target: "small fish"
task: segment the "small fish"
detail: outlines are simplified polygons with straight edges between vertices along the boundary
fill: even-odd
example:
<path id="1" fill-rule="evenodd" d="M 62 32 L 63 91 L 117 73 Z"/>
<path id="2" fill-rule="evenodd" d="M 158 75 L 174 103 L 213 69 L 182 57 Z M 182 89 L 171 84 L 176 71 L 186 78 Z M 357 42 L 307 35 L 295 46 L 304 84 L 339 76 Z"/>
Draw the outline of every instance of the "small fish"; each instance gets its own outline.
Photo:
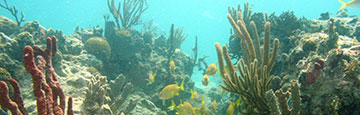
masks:
<path id="1" fill-rule="evenodd" d="M 200 110 L 201 112 L 206 111 L 205 108 L 206 110 L 205 105 L 205 101 L 204 96 L 200 97 L 202 98 L 201 107 L 200 105 Z"/>
<path id="2" fill-rule="evenodd" d="M 349 2 L 347 2 L 347 3 L 342 0 L 338 0 L 342 5 L 339 10 L 342 10 L 347 7 L 354 8 L 360 8 L 360 0 L 353 0 Z"/>
<path id="3" fill-rule="evenodd" d="M 190 103 L 186 101 L 187 102 L 184 102 L 182 106 L 180 108 L 181 111 L 180 112 L 179 111 L 180 115 L 194 115 L 195 114 L 195 110 L 191 104 L 192 103 Z"/>
<path id="4" fill-rule="evenodd" d="M 181 102 L 178 106 L 177 104 L 177 107 L 175 103 L 173 99 L 172 102 L 171 100 L 172 105 L 168 107 L 168 109 L 173 110 L 175 109 L 177 111 L 176 114 L 179 115 L 194 115 L 195 113 L 195 108 L 192 108 L 194 107 L 190 104 L 192 103 L 187 102 L 187 101 L 183 103 Z"/>
<path id="5" fill-rule="evenodd" d="M 176 67 L 174 60 L 171 58 L 173 57 L 170 58 L 169 67 L 170 71 L 173 72 L 175 71 Z"/>
<path id="6" fill-rule="evenodd" d="M 240 106 L 241 97 L 240 99 L 239 97 L 235 103 L 233 102 L 230 104 L 229 105 L 226 111 L 226 115 L 234 115 L 235 107 L 236 106 Z"/>
<path id="7" fill-rule="evenodd" d="M 218 70 L 217 69 L 216 65 L 214 64 L 210 64 L 206 70 L 206 74 L 211 76 L 216 77 L 215 75 Z"/>
<path id="8" fill-rule="evenodd" d="M 199 111 L 200 113 L 197 115 L 210 115 L 210 113 L 205 107 L 205 101 L 204 96 L 202 96 L 202 100 L 201 105 Z"/>
<path id="9" fill-rule="evenodd" d="M 208 74 L 205 74 L 202 79 L 202 83 L 204 86 L 208 86 L 210 79 L 207 75 Z"/>
<path id="10" fill-rule="evenodd" d="M 180 86 L 176 83 L 177 84 L 170 84 L 168 85 L 164 88 L 162 90 L 159 95 L 160 97 L 158 98 L 163 99 L 170 99 L 175 96 L 179 95 L 179 91 L 184 91 L 184 86 L 183 88 L 184 82 L 184 80 L 182 80 L 182 82 Z"/>
<path id="11" fill-rule="evenodd" d="M 176 109 L 177 106 L 176 105 L 174 101 L 175 100 L 171 100 L 171 104 L 173 104 L 167 108 L 170 110 Z"/>
<path id="12" fill-rule="evenodd" d="M 213 110 L 214 110 L 215 113 L 217 113 L 217 103 L 215 98 L 211 105 Z"/>
<path id="13" fill-rule="evenodd" d="M 198 101 L 199 96 L 197 91 L 193 91 L 192 89 L 190 90 L 191 94 L 191 98 L 189 99 L 196 101 Z"/>
<path id="14" fill-rule="evenodd" d="M 231 104 L 230 103 L 226 111 L 226 115 L 234 115 L 234 113 L 235 109 L 234 109 L 236 105 L 233 101 Z"/>
<path id="15" fill-rule="evenodd" d="M 146 80 L 148 81 L 147 85 L 150 85 L 154 83 L 155 81 L 156 73 L 149 73 L 148 77 L 149 76 L 150 77 Z"/>

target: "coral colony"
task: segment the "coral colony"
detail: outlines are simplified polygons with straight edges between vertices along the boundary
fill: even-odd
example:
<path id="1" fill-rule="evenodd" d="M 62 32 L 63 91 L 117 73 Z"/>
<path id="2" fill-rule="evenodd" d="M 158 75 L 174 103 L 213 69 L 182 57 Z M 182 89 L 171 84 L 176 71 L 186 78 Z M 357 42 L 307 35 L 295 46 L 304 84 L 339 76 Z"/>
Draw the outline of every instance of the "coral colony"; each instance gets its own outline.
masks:
<path id="1" fill-rule="evenodd" d="M 214 44 L 197 44 L 208 38 L 195 37 L 194 44 L 182 44 L 188 37 L 185 26 L 170 24 L 170 30 L 166 33 L 157 30 L 156 20 L 147 22 L 141 18 L 150 6 L 146 0 L 106 0 L 110 15 L 104 15 L 105 22 L 104 27 L 98 26 L 86 28 L 76 27 L 73 33 L 66 35 L 61 31 L 43 27 L 38 21 L 25 21 L 24 14 L 4 0 L 0 6 L 10 17 L 0 16 L 0 115 L 7 115 L 66 115 L 80 114 L 85 115 L 230 115 L 238 114 L 255 115 L 272 115 L 349 114 L 360 114 L 360 69 L 359 57 L 360 47 L 360 24 L 358 16 L 350 16 L 347 12 L 348 8 L 358 8 L 358 0 L 354 0 L 348 3 L 341 1 L 342 6 L 335 17 L 331 17 L 329 12 L 321 14 L 318 19 L 298 18 L 293 11 L 286 11 L 279 15 L 257 12 L 250 8 L 249 3 L 244 3 L 243 7 L 239 4 L 236 8 L 229 6 L 227 14 L 223 14 L 231 26 L 227 44 L 216 42 L 214 51 L 206 51 L 203 55 L 198 54 L 203 45 L 210 46 Z M 188 47 L 193 47 L 192 52 L 185 52 L 181 49 L 184 45 Z M 143 24 L 143 29 L 133 27 Z M 212 52 L 217 54 L 204 56 Z"/>

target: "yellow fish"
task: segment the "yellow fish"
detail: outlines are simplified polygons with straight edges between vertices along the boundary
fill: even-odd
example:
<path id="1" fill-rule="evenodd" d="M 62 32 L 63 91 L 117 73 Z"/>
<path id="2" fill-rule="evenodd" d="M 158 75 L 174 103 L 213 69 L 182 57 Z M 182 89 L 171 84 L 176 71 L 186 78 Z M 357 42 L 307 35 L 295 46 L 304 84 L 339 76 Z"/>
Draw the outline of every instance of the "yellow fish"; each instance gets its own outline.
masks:
<path id="1" fill-rule="evenodd" d="M 235 107 L 236 106 L 240 106 L 240 104 L 241 98 L 238 98 L 235 104 L 233 101 L 231 104 L 230 103 L 226 111 L 226 115 L 234 115 Z"/>
<path id="2" fill-rule="evenodd" d="M 182 82 L 180 86 L 176 83 L 177 84 L 170 84 L 168 85 L 164 88 L 162 90 L 159 95 L 160 97 L 160 99 L 170 99 L 175 96 L 178 95 L 179 95 L 179 91 L 184 91 L 184 86 L 183 88 L 184 82 L 184 80 L 182 80 Z"/>
<path id="3" fill-rule="evenodd" d="M 175 109 L 178 109 L 175 107 L 177 107 L 174 101 L 175 100 L 171 100 L 171 104 L 173 104 L 167 108 L 170 110 Z"/>
<path id="4" fill-rule="evenodd" d="M 230 103 L 226 111 L 226 115 L 234 115 L 234 113 L 235 109 L 234 109 L 236 105 L 233 101 L 231 104 Z"/>
<path id="5" fill-rule="evenodd" d="M 177 113 L 180 113 L 180 115 L 194 115 L 195 114 L 195 110 L 194 109 L 190 103 L 186 101 L 187 102 L 184 102 L 180 108 L 180 111 Z"/>
<path id="6" fill-rule="evenodd" d="M 206 74 L 211 76 L 216 77 L 215 75 L 218 70 L 217 69 L 216 65 L 214 64 L 210 64 L 206 70 Z"/>
<path id="7" fill-rule="evenodd" d="M 208 84 L 210 80 L 210 78 L 206 75 L 208 74 L 205 74 L 202 79 L 202 83 L 204 86 L 208 86 Z"/>
<path id="8" fill-rule="evenodd" d="M 216 114 L 217 112 L 217 106 L 216 99 L 214 99 L 214 100 L 211 105 L 212 105 L 212 108 Z"/>
<path id="9" fill-rule="evenodd" d="M 192 103 L 187 102 L 187 101 L 183 103 L 180 103 L 177 107 L 174 101 L 174 100 L 171 101 L 172 105 L 167 108 L 169 109 L 173 109 L 177 110 L 176 114 L 179 115 L 193 115 L 195 114 L 195 110 L 191 104 Z"/>
<path id="10" fill-rule="evenodd" d="M 176 66 L 174 60 L 173 61 L 172 57 L 170 57 L 169 68 L 171 72 L 174 72 L 176 68 Z"/>
<path id="11" fill-rule="evenodd" d="M 192 89 L 190 90 L 191 94 L 191 100 L 198 101 L 199 96 L 197 91 L 193 91 Z"/>
<path id="12" fill-rule="evenodd" d="M 200 115 L 210 115 L 209 111 L 207 109 L 206 111 L 205 104 L 204 96 L 202 96 L 202 100 L 200 108 Z"/>
<path id="13" fill-rule="evenodd" d="M 347 7 L 348 6 L 351 8 L 360 8 L 360 0 L 353 0 L 349 2 L 347 2 L 347 3 L 342 0 L 338 0 L 342 5 L 340 9 L 338 10 L 341 10 Z"/>
<path id="14" fill-rule="evenodd" d="M 150 85 L 154 83 L 155 81 L 156 73 L 149 73 L 148 77 L 149 76 L 150 77 L 146 80 L 148 81 L 147 85 Z"/>

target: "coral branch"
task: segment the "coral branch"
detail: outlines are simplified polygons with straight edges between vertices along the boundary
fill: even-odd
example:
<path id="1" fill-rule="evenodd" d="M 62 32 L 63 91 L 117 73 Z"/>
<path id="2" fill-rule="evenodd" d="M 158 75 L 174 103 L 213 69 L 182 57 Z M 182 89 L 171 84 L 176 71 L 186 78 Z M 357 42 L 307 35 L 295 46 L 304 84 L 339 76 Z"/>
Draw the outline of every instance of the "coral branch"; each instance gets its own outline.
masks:
<path id="1" fill-rule="evenodd" d="M 22 22 L 26 21 L 25 20 L 24 15 L 21 11 L 20 18 L 19 18 L 17 14 L 18 12 L 18 10 L 14 5 L 9 7 L 9 5 L 8 5 L 6 0 L 2 0 L 4 1 L 4 4 L 0 4 L 0 8 L 1 7 L 7 10 L 11 13 L 12 17 L 13 15 L 16 21 L 18 26 L 20 26 Z"/>
<path id="2" fill-rule="evenodd" d="M 13 115 L 23 115 L 19 109 L 17 104 L 15 103 L 17 102 L 12 101 L 9 96 L 9 90 L 7 85 L 4 81 L 0 81 L 0 105 L 5 108 L 10 110 L 12 114 Z"/>
<path id="3" fill-rule="evenodd" d="M 68 107 L 67 114 L 70 115 L 74 115 L 73 111 L 72 107 L 73 109 L 72 105 L 73 101 L 72 103 L 72 96 L 69 96 L 68 101 Z"/>
<path id="4" fill-rule="evenodd" d="M 114 18 L 117 25 L 118 29 L 120 29 L 120 25 L 119 18 L 121 22 L 121 26 L 126 29 L 132 26 L 132 25 L 136 25 L 139 24 L 141 14 L 148 8 L 148 5 L 146 0 L 123 0 L 122 5 L 120 0 L 117 8 L 114 0 L 110 0 L 112 1 L 107 0 L 108 7 L 110 11 Z"/>
<path id="5" fill-rule="evenodd" d="M 20 86 L 16 80 L 12 78 L 11 78 L 8 80 L 9 82 L 12 86 L 14 90 L 14 93 L 13 98 L 16 103 L 17 104 L 19 109 L 20 109 L 21 113 L 25 115 L 28 115 L 28 113 L 25 107 L 24 106 L 23 99 L 21 95 L 20 88 Z"/>
<path id="6" fill-rule="evenodd" d="M 270 84 L 272 80 L 270 77 L 270 73 L 272 69 L 275 62 L 276 55 L 279 44 L 279 40 L 275 38 L 273 42 L 273 46 L 272 53 L 270 53 L 270 22 L 266 22 L 264 26 L 264 43 L 263 48 L 261 48 L 258 37 L 258 35 L 253 35 L 255 38 L 255 43 L 254 43 L 245 23 L 245 21 L 250 19 L 243 19 L 250 14 L 245 13 L 243 18 L 240 11 L 238 11 L 238 17 L 233 18 L 232 14 L 228 13 L 227 16 L 229 21 L 236 33 L 238 38 L 240 38 L 241 49 L 244 59 L 242 57 L 239 61 L 238 66 L 239 74 L 237 73 L 235 68 L 229 55 L 228 48 L 224 45 L 221 50 L 220 44 L 216 43 L 215 46 L 217 51 L 218 57 L 218 61 L 220 68 L 220 73 L 223 79 L 224 84 L 220 85 L 222 88 L 230 92 L 238 94 L 244 101 L 245 105 L 248 106 L 245 114 L 268 114 L 271 108 L 266 104 L 265 95 L 266 91 L 270 90 Z M 251 25 L 253 33 L 257 34 L 257 31 L 255 23 L 249 22 Z M 224 59 L 226 63 L 227 69 L 226 71 L 225 68 Z"/>

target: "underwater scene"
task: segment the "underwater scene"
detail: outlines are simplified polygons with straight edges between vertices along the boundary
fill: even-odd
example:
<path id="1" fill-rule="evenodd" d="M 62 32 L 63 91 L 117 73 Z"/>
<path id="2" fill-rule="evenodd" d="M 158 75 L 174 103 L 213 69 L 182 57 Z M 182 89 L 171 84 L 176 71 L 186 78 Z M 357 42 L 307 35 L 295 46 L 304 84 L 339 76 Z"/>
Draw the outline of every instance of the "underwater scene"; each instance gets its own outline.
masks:
<path id="1" fill-rule="evenodd" d="M 360 17 L 360 0 L 0 0 L 0 115 L 196 115 L 360 115 Z"/>

